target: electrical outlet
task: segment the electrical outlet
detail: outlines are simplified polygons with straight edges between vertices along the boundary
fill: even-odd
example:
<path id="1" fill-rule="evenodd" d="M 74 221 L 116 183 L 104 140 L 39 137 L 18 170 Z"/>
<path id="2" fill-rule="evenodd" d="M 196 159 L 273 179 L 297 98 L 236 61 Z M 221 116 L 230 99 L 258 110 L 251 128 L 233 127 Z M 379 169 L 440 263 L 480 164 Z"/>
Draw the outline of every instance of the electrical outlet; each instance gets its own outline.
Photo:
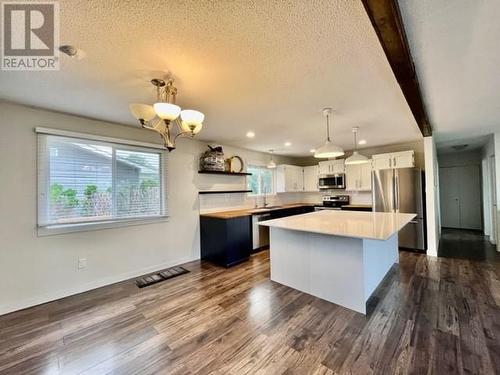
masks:
<path id="1" fill-rule="evenodd" d="M 79 258 L 78 261 L 78 269 L 85 269 L 87 266 L 87 259 L 85 258 Z"/>

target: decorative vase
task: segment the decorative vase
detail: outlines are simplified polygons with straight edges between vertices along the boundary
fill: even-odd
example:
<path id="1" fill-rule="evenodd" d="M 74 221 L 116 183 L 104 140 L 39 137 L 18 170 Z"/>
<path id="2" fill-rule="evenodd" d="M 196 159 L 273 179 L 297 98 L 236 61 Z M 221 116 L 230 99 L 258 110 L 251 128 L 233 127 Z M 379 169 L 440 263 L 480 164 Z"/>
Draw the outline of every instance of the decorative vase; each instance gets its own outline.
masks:
<path id="1" fill-rule="evenodd" d="M 200 158 L 200 170 L 205 171 L 219 171 L 223 172 L 225 169 L 225 162 L 223 150 L 221 146 L 215 147 L 208 146 L 209 150 L 205 151 Z"/>

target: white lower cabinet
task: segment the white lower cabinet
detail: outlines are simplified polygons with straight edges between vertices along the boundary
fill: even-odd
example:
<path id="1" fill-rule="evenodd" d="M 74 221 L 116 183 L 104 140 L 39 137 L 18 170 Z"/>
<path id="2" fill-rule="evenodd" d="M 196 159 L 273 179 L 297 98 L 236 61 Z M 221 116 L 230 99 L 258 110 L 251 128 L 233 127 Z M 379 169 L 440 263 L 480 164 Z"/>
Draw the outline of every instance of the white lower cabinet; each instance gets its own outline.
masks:
<path id="1" fill-rule="evenodd" d="M 346 170 L 346 191 L 370 191 L 372 187 L 371 178 L 372 167 L 371 162 L 362 164 L 348 165 L 345 166 Z"/>

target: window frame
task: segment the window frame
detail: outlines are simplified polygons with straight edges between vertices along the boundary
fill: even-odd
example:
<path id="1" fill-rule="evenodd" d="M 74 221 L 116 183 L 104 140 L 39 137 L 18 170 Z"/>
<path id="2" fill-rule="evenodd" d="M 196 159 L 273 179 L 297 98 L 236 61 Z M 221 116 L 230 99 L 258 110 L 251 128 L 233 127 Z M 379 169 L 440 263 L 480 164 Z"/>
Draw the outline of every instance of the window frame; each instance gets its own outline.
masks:
<path id="1" fill-rule="evenodd" d="M 250 167 L 251 167 L 264 169 L 270 171 L 272 176 L 272 192 L 268 193 L 261 193 L 255 194 L 251 192 L 247 193 L 248 198 L 258 198 L 266 196 L 266 197 L 270 196 L 274 196 L 277 195 L 276 188 L 276 172 L 275 174 L 276 169 L 270 169 L 269 167 L 268 169 L 266 165 L 260 162 L 249 162 L 247 166 L 247 172 Z M 247 188 L 248 190 L 248 179 L 246 182 Z"/>
<path id="2" fill-rule="evenodd" d="M 39 236 L 104 229 L 168 221 L 169 216 L 168 212 L 167 173 L 167 167 L 168 155 L 162 146 L 155 144 L 95 135 L 48 128 L 35 128 L 37 144 L 37 231 Z M 50 173 L 48 167 L 50 151 L 39 149 L 48 145 L 41 138 L 45 136 L 53 136 L 64 137 L 103 144 L 112 148 L 113 155 L 112 160 L 113 200 L 115 199 L 116 155 L 117 150 L 157 153 L 160 159 L 160 206 L 161 214 L 130 217 L 83 221 L 71 223 L 58 223 L 42 224 L 47 221 L 47 204 Z"/>

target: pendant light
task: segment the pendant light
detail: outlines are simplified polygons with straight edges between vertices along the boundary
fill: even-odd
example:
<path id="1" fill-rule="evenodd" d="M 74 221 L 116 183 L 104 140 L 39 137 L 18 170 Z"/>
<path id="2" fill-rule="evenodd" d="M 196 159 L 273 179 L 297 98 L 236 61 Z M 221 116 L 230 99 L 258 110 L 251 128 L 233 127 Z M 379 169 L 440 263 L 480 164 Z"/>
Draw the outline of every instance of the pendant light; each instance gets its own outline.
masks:
<path id="1" fill-rule="evenodd" d="M 271 156 L 271 158 L 267 165 L 267 168 L 270 169 L 274 169 L 276 168 L 276 164 L 273 159 L 273 156 L 274 150 L 270 149 L 272 150 L 269 150 L 269 152 Z"/>
<path id="2" fill-rule="evenodd" d="M 314 158 L 333 158 L 338 157 L 344 155 L 344 150 L 340 147 L 332 143 L 330 138 L 329 119 L 333 111 L 332 107 L 323 109 L 323 114 L 326 118 L 327 138 L 325 144 L 317 148 L 314 154 Z"/>
<path id="3" fill-rule="evenodd" d="M 350 165 L 367 163 L 369 160 L 367 157 L 361 154 L 357 151 L 357 144 L 358 146 L 357 139 L 357 134 L 359 130 L 359 127 L 354 127 L 353 126 L 352 131 L 354 135 L 354 150 L 352 155 L 345 160 L 345 164 Z"/>

